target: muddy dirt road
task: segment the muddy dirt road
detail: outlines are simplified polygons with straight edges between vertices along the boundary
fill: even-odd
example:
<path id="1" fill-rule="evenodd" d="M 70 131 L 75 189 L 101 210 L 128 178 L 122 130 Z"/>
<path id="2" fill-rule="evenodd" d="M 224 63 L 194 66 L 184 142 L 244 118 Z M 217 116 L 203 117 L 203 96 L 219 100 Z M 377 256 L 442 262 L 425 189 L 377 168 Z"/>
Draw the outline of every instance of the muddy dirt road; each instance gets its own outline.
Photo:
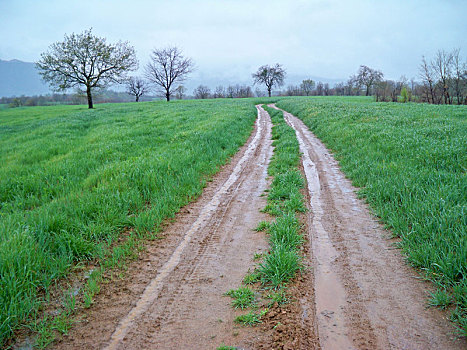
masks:
<path id="1" fill-rule="evenodd" d="M 262 195 L 267 186 L 267 167 L 273 151 L 271 139 L 271 122 L 267 113 L 259 107 L 255 130 L 245 146 L 205 189 L 202 196 L 195 202 L 183 208 L 173 223 L 167 224 L 163 239 L 152 242 L 138 260 L 130 265 L 125 277 L 104 285 L 93 307 L 83 315 L 70 334 L 53 347 L 59 349 L 214 349 L 223 343 L 244 349 L 271 348 L 279 328 L 272 330 L 277 321 L 266 321 L 263 326 L 246 328 L 235 325 L 232 320 L 241 313 L 230 308 L 230 299 L 222 294 L 239 286 L 248 269 L 252 267 L 254 254 L 267 251 L 267 239 L 264 234 L 253 232 L 259 221 L 271 219 L 259 212 L 266 204 L 266 197 Z M 416 279 L 416 273 L 404 263 L 399 251 L 393 248 L 389 235 L 370 213 L 365 203 L 356 197 L 355 189 L 340 171 L 337 163 L 323 145 L 300 120 L 285 112 L 286 122 L 295 129 L 301 147 L 303 168 L 306 174 L 309 206 L 305 221 L 310 243 L 306 250 L 313 268 L 308 276 L 302 277 L 293 287 L 297 302 L 273 312 L 295 314 L 294 323 L 286 324 L 291 315 L 286 315 L 281 327 L 285 333 L 287 326 L 296 328 L 293 336 L 312 339 L 298 342 L 305 349 L 467 349 L 466 341 L 452 340 L 453 329 L 441 311 L 425 308 L 427 284 Z"/>
<path id="2" fill-rule="evenodd" d="M 91 312 L 57 348 L 91 349 L 213 349 L 222 344 L 239 344 L 239 339 L 254 338 L 254 331 L 234 326 L 233 320 L 237 314 L 230 306 L 231 299 L 222 295 L 230 289 L 237 288 L 253 263 L 254 254 L 267 251 L 267 243 L 263 233 L 257 233 L 253 230 L 261 220 L 267 217 L 259 212 L 266 204 L 266 197 L 262 196 L 267 187 L 267 167 L 273 151 L 271 136 L 271 124 L 269 116 L 264 112 L 258 114 L 255 130 L 246 145 L 208 186 L 198 201 L 184 208 L 174 224 L 169 225 L 165 233 L 165 238 L 149 248 L 141 260 L 131 266 L 127 274 L 131 277 L 112 286 L 105 286 L 103 294 L 93 307 Z"/>
<path id="3" fill-rule="evenodd" d="M 310 199 L 309 228 L 315 280 L 314 284 L 318 331 L 321 347 L 325 349 L 467 349 L 466 341 L 455 341 L 452 336 L 453 328 L 445 318 L 444 313 L 434 309 L 426 309 L 427 284 L 416 279 L 416 273 L 404 263 L 399 251 L 393 249 L 389 235 L 370 213 L 366 204 L 355 195 L 356 190 L 344 176 L 330 153 L 299 119 L 288 113 L 284 113 L 287 123 L 295 129 L 300 146 Z"/>

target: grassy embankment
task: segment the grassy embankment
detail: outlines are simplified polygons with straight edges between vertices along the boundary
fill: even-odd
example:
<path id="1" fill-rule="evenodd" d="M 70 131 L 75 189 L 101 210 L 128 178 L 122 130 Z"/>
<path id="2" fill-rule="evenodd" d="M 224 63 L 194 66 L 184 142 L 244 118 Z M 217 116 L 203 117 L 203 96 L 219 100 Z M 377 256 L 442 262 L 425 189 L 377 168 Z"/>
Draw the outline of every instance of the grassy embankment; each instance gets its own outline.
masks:
<path id="1" fill-rule="evenodd" d="M 255 100 L 211 100 L 128 104 L 100 105 L 94 110 L 88 110 L 83 106 L 34 107 L 0 110 L 0 345 L 27 321 L 40 335 L 37 345 L 44 346 L 53 339 L 53 329 L 66 333 L 70 325 L 68 318 L 79 300 L 86 306 L 92 304 L 92 296 L 99 291 L 99 281 L 102 269 L 119 266 L 136 252 L 141 238 L 155 237 L 163 220 L 172 217 L 183 206 L 200 194 L 206 182 L 246 140 L 252 130 L 256 115 Z M 48 298 L 51 286 L 85 261 L 93 260 L 97 268 L 91 273 L 83 290 L 65 293 L 63 312 L 47 323 L 35 321 Z"/>
<path id="2" fill-rule="evenodd" d="M 274 109 L 265 107 L 271 118 L 274 125 L 272 132 L 274 154 L 268 169 L 268 174 L 274 178 L 268 193 L 268 204 L 263 210 L 276 218 L 274 222 L 261 222 L 255 230 L 267 232 L 270 246 L 268 253 L 263 256 L 253 271 L 245 276 L 242 286 L 235 290 L 230 290 L 225 294 L 233 298 L 232 307 L 244 309 L 250 308 L 250 312 L 236 317 L 235 322 L 245 325 L 254 325 L 261 322 L 262 318 L 274 304 L 281 305 L 288 302 L 286 286 L 303 267 L 300 245 L 305 241 L 300 231 L 301 224 L 295 214 L 305 211 L 304 199 L 300 191 L 304 186 L 305 182 L 299 169 L 300 160 L 299 145 L 293 129 L 287 125 L 283 117 L 283 113 Z"/>
<path id="3" fill-rule="evenodd" d="M 360 190 L 359 194 L 365 198 L 373 210 L 396 236 L 401 237 L 400 246 L 410 263 L 421 270 L 423 276 L 435 283 L 438 290 L 431 295 L 429 305 L 452 309 L 451 318 L 456 323 L 462 335 L 467 336 L 467 217 L 466 213 L 467 183 L 465 172 L 467 167 L 467 106 L 437 106 L 422 104 L 373 103 L 363 99 L 359 101 L 340 98 L 293 98 L 279 101 L 277 105 L 302 119 L 307 126 L 334 152 L 344 172 Z"/>

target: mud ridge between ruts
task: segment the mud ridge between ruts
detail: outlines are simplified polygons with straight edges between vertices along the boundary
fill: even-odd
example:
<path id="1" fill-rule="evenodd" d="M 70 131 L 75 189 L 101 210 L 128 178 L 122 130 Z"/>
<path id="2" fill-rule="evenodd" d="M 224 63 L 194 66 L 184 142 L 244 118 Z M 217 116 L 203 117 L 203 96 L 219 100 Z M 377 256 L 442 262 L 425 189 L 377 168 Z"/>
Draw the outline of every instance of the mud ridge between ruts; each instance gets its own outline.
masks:
<path id="1" fill-rule="evenodd" d="M 455 339 L 452 326 L 439 309 L 426 309 L 426 297 L 429 284 L 416 279 L 416 272 L 405 264 L 399 251 L 394 249 L 390 235 L 370 212 L 367 205 L 356 196 L 356 189 L 340 170 L 337 162 L 321 142 L 299 119 L 284 111 L 285 120 L 295 131 L 298 139 L 310 197 L 309 231 L 314 271 L 314 286 L 319 340 L 322 349 L 467 349 L 466 339 Z"/>
<path id="2" fill-rule="evenodd" d="M 80 321 L 67 337 L 54 347 L 59 348 L 87 349 L 92 348 L 119 349 L 213 349 L 223 343 L 249 348 L 260 335 L 258 329 L 244 328 L 234 325 L 233 320 L 238 313 L 230 307 L 230 300 L 223 293 L 238 286 L 252 264 L 254 253 L 263 253 L 268 249 L 264 234 L 253 232 L 259 221 L 267 219 L 266 215 L 259 212 L 267 203 L 262 193 L 268 188 L 267 169 L 272 153 L 271 122 L 267 113 L 259 113 L 253 134 L 229 165 L 225 166 L 205 189 L 202 196 L 195 202 L 185 207 L 172 224 L 167 225 L 163 238 L 151 244 L 135 263 L 130 264 L 125 278 L 105 285 L 92 308 L 82 316 Z"/>

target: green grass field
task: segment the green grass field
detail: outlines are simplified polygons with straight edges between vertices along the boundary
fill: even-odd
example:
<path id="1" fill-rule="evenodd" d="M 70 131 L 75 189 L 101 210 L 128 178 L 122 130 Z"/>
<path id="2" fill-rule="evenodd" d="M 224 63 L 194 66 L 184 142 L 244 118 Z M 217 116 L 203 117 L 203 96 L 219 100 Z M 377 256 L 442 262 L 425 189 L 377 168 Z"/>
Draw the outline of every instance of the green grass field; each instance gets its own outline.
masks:
<path id="1" fill-rule="evenodd" d="M 99 105 L 93 111 L 81 106 L 32 107 L 11 109 L 0 108 L 0 314 L 0 345 L 39 310 L 55 281 L 65 276 L 81 261 L 93 260 L 98 264 L 118 264 L 126 253 L 118 250 L 120 237 L 148 238 L 157 233 L 160 224 L 200 194 L 206 182 L 246 140 L 252 129 L 256 113 L 255 104 L 263 101 L 250 99 L 159 102 Z M 277 105 L 300 117 L 335 153 L 344 171 L 353 181 L 375 212 L 401 240 L 401 246 L 410 263 L 422 270 L 425 276 L 436 284 L 437 290 L 430 299 L 430 304 L 453 309 L 452 318 L 466 334 L 467 314 L 467 252 L 466 215 L 467 183 L 465 175 L 467 164 L 467 107 L 408 104 L 374 103 L 369 98 L 283 98 Z M 84 296 L 84 304 L 92 303 L 92 296 Z M 90 278 L 90 290 L 99 291 Z M 280 188 L 271 195 L 283 196 Z M 297 162 L 289 157 L 281 161 Z M 273 200 L 268 209 L 275 209 Z"/>
<path id="2" fill-rule="evenodd" d="M 219 100 L 118 104 L 99 105 L 95 110 L 88 110 L 83 106 L 32 107 L 0 110 L 0 305 L 0 344 L 29 317 L 37 311 L 54 281 L 66 275 L 78 261 L 103 258 L 122 232 L 142 236 L 150 232 L 155 233 L 164 219 L 174 216 L 178 209 L 200 194 L 206 182 L 246 140 L 252 130 L 256 114 L 253 100 L 231 100 Z"/>
<path id="3" fill-rule="evenodd" d="M 421 270 L 424 276 L 436 284 L 437 290 L 428 303 L 445 308 L 453 305 L 452 319 L 457 322 L 463 334 L 467 336 L 467 182 L 465 173 L 467 166 L 467 106 L 439 106 L 420 104 L 375 103 L 368 99 L 326 98 L 291 98 L 279 101 L 277 105 L 302 119 L 305 123 L 334 153 L 345 173 L 360 190 L 374 211 L 393 232 L 402 239 L 400 245 L 409 262 Z"/>

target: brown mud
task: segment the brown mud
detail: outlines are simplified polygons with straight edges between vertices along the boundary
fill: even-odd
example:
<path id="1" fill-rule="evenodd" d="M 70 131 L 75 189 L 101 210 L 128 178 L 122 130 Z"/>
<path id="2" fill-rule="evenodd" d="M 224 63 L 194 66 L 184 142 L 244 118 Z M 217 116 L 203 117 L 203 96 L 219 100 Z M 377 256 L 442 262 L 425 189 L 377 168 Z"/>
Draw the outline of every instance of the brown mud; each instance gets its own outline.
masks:
<path id="1" fill-rule="evenodd" d="M 299 119 L 285 111 L 284 116 L 288 124 L 294 128 L 298 139 L 310 197 L 309 230 L 314 271 L 314 282 L 318 335 L 322 349 L 467 349 L 465 339 L 457 341 L 453 335 L 453 327 L 445 317 L 445 313 L 433 308 L 426 309 L 427 290 L 431 287 L 425 282 L 418 280 L 416 272 L 405 263 L 399 251 L 394 249 L 391 236 L 370 212 L 367 205 L 355 195 L 356 189 L 340 170 L 338 164 L 319 139 L 315 137 Z"/>

